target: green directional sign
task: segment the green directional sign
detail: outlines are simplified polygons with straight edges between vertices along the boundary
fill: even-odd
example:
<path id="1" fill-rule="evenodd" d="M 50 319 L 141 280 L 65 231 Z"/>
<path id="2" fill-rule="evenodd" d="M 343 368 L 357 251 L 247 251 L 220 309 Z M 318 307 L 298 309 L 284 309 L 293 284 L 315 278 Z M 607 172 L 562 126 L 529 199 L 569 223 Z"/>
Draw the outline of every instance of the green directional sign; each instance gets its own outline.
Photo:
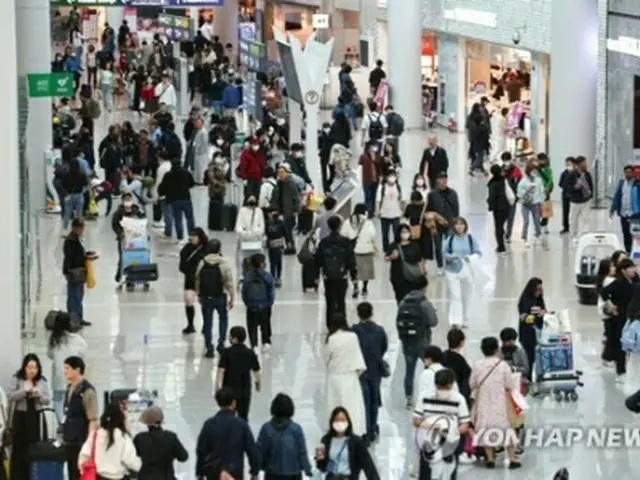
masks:
<path id="1" fill-rule="evenodd" d="M 73 96 L 75 92 L 74 87 L 74 73 L 45 73 L 43 74 L 28 74 L 28 89 L 30 98 L 57 97 L 68 97 Z"/>

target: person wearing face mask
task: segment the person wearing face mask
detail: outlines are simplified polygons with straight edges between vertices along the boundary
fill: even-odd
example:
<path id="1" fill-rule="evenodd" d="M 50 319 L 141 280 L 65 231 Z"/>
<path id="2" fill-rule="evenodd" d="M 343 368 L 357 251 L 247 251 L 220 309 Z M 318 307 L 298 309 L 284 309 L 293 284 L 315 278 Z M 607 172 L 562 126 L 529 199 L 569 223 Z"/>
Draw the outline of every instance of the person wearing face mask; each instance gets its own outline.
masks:
<path id="1" fill-rule="evenodd" d="M 517 209 L 517 200 L 518 183 L 522 180 L 523 174 L 521 170 L 513 161 L 512 154 L 509 152 L 505 152 L 501 154 L 502 169 L 503 175 L 515 196 L 516 200 L 510 207 L 506 221 L 504 238 L 507 244 L 511 243 L 514 222 Z"/>
<path id="2" fill-rule="evenodd" d="M 402 197 L 402 191 L 397 182 L 396 172 L 390 171 L 386 178 L 385 182 L 381 184 L 376 193 L 376 214 L 380 219 L 381 224 L 382 246 L 384 252 L 388 251 L 390 242 L 389 238 L 396 230 L 398 226 L 404 210 L 404 203 Z"/>
<path id="3" fill-rule="evenodd" d="M 292 255 L 296 253 L 296 247 L 293 232 L 296 225 L 296 216 L 300 209 L 301 204 L 299 190 L 293 177 L 290 173 L 289 165 L 286 163 L 279 165 L 277 172 L 277 181 L 271 196 L 271 207 L 281 213 L 286 229 L 286 246 L 284 252 L 285 255 Z"/>
<path id="4" fill-rule="evenodd" d="M 541 205 L 541 225 L 544 234 L 549 234 L 548 224 L 549 220 L 553 214 L 552 205 L 550 201 L 550 196 L 554 186 L 553 173 L 552 169 L 550 165 L 548 156 L 544 153 L 539 153 L 537 156 L 538 171 L 544 187 L 544 200 Z"/>
<path id="5" fill-rule="evenodd" d="M 495 164 L 490 167 L 491 176 L 487 184 L 488 192 L 488 196 L 487 200 L 488 208 L 492 213 L 494 222 L 494 230 L 497 247 L 496 252 L 500 254 L 506 253 L 504 227 L 507 220 L 512 203 L 515 204 L 515 196 L 503 175 L 503 171 L 499 165 Z M 507 195 L 511 192 L 511 196 Z"/>
<path id="6" fill-rule="evenodd" d="M 191 146 L 193 150 L 193 157 L 194 161 L 193 168 L 193 174 L 195 182 L 199 185 L 202 185 L 204 176 L 211 157 L 209 153 L 208 135 L 204 127 L 204 123 L 201 118 L 197 118 L 194 123 L 195 129 L 193 134 L 193 138 Z"/>
<path id="7" fill-rule="evenodd" d="M 422 282 L 423 275 L 408 279 L 405 270 L 407 265 L 413 272 L 423 268 L 423 261 L 422 252 L 419 244 L 411 239 L 411 231 L 409 225 L 403 223 L 399 224 L 395 233 L 395 240 L 384 253 L 386 261 L 390 262 L 390 281 L 393 288 L 396 301 L 399 305 L 407 294 L 414 290 L 416 286 L 416 282 Z"/>
<path id="8" fill-rule="evenodd" d="M 375 276 L 375 256 L 378 250 L 377 243 L 377 233 L 373 221 L 368 218 L 365 203 L 360 203 L 355 206 L 352 217 L 347 221 L 342 223 L 341 235 L 346 237 L 351 241 L 354 246 L 354 252 L 356 257 L 357 279 L 353 284 L 353 291 L 352 298 L 357 299 L 360 293 L 364 296 L 368 296 L 368 286 L 370 281 L 374 280 Z M 360 290 L 360 282 L 362 282 Z"/>
<path id="9" fill-rule="evenodd" d="M 541 228 L 541 205 L 545 197 L 544 185 L 537 170 L 537 166 L 532 163 L 528 163 L 525 168 L 525 175 L 518 185 L 517 197 L 521 204 L 523 220 L 522 235 L 522 239 L 525 243 L 526 248 L 531 247 L 528 238 L 528 231 L 530 219 L 533 221 L 536 241 L 540 239 L 542 231 Z"/>
<path id="10" fill-rule="evenodd" d="M 120 191 L 123 195 L 129 193 L 131 196 L 132 201 L 144 212 L 146 202 L 143 191 L 143 185 L 141 179 L 135 175 L 128 166 L 122 169 L 121 176 Z"/>
<path id="11" fill-rule="evenodd" d="M 286 158 L 285 162 L 288 163 L 291 169 L 291 173 L 296 176 L 301 178 L 307 185 L 311 185 L 312 183 L 308 173 L 305 161 L 304 146 L 299 143 L 293 143 L 290 148 L 290 155 Z"/>
<path id="12" fill-rule="evenodd" d="M 569 233 L 569 224 L 571 201 L 571 193 L 568 181 L 571 173 L 572 173 L 575 167 L 575 159 L 572 157 L 567 157 L 565 161 L 565 169 L 561 174 L 558 183 L 558 185 L 562 192 L 562 225 L 563 227 L 559 234 L 563 235 Z"/>
<path id="13" fill-rule="evenodd" d="M 239 177 L 245 181 L 245 196 L 252 195 L 257 197 L 260 191 L 260 187 L 262 182 L 264 169 L 266 168 L 267 162 L 265 154 L 261 151 L 259 138 L 253 137 L 250 140 L 250 148 L 243 150 L 240 157 L 239 168 Z"/>
<path id="14" fill-rule="evenodd" d="M 449 320 L 450 325 L 467 328 L 470 318 L 474 299 L 474 286 L 470 262 L 472 256 L 481 256 L 482 253 L 475 239 L 469 234 L 467 221 L 463 218 L 459 217 L 452 222 L 452 234 L 442 242 L 443 258 L 445 262 L 445 273 L 450 297 Z"/>
<path id="15" fill-rule="evenodd" d="M 331 127 L 329 122 L 324 122 L 318 136 L 318 142 L 319 154 L 321 169 L 322 187 L 325 194 L 329 194 L 331 185 L 333 182 L 335 171 L 333 167 L 329 162 L 332 147 L 334 142 L 332 140 L 330 135 Z"/>
<path id="16" fill-rule="evenodd" d="M 239 209 L 235 227 L 237 239 L 237 254 L 236 258 L 237 262 L 238 272 L 244 272 L 250 268 L 246 261 L 248 258 L 257 253 L 262 253 L 262 242 L 265 232 L 265 221 L 263 209 L 258 208 L 257 195 L 251 194 L 247 196 L 244 206 Z"/>
<path id="17" fill-rule="evenodd" d="M 382 175 L 385 176 L 389 175 L 392 171 L 397 174 L 402 166 L 401 161 L 399 155 L 397 155 L 396 150 L 394 143 L 388 141 L 383 145 L 382 150 L 382 158 L 381 167 Z"/>
<path id="18" fill-rule="evenodd" d="M 118 255 L 118 261 L 117 270 L 115 276 L 115 282 L 119 283 L 121 279 L 122 269 L 122 240 L 124 233 L 121 223 L 123 218 L 144 218 L 145 216 L 144 211 L 133 201 L 133 197 L 131 193 L 124 193 L 122 196 L 122 203 L 116 210 L 112 217 L 111 224 L 112 229 L 116 235 Z"/>
<path id="19" fill-rule="evenodd" d="M 367 145 L 365 152 L 359 157 L 359 164 L 362 168 L 362 179 L 364 194 L 364 200 L 367 207 L 368 214 L 371 218 L 374 215 L 376 203 L 377 194 L 382 176 L 381 165 L 382 159 L 378 152 L 378 146 L 374 141 Z"/>
<path id="20" fill-rule="evenodd" d="M 624 178 L 618 181 L 609 213 L 611 218 L 615 214 L 619 215 L 625 250 L 628 252 L 632 252 L 632 245 L 633 237 L 631 233 L 631 222 L 640 216 L 640 183 L 635 176 L 633 165 L 626 165 L 623 170 Z"/>
<path id="21" fill-rule="evenodd" d="M 329 417 L 329 430 L 322 438 L 315 450 L 314 459 L 318 470 L 324 474 L 326 479 L 336 479 L 355 480 L 361 478 L 362 473 L 367 480 L 380 480 L 379 474 L 365 442 L 353 430 L 353 426 L 349 412 L 343 406 L 337 406 L 331 413 Z"/>

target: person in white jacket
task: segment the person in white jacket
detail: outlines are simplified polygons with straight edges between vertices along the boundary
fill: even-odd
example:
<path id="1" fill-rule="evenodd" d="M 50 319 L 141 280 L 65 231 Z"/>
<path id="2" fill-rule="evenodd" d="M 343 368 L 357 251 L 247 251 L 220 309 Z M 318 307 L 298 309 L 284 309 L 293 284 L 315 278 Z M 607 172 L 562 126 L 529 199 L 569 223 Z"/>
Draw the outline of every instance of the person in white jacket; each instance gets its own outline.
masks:
<path id="1" fill-rule="evenodd" d="M 171 211 L 163 198 L 159 195 L 158 188 L 165 176 L 171 169 L 171 162 L 165 158 L 165 154 L 162 152 L 157 152 L 158 168 L 156 172 L 156 181 L 153 190 L 153 198 L 154 202 L 153 209 L 153 226 L 156 228 L 160 228 L 164 227 L 166 237 L 170 238 L 172 233 L 172 222 Z"/>
<path id="2" fill-rule="evenodd" d="M 545 188 L 536 165 L 530 162 L 525 167 L 525 174 L 518 184 L 517 189 L 517 197 L 521 204 L 523 221 L 522 234 L 522 239 L 525 243 L 525 247 L 529 247 L 528 236 L 530 217 L 533 221 L 536 241 L 540 239 L 542 231 L 541 226 L 541 205 L 545 198 Z"/>
<path id="3" fill-rule="evenodd" d="M 166 74 L 162 75 L 162 80 L 155 88 L 155 95 L 158 100 L 158 104 L 165 104 L 167 108 L 167 111 L 173 115 L 175 114 L 177 105 L 177 96 L 175 88 L 171 82 L 170 76 Z"/>
<path id="4" fill-rule="evenodd" d="M 127 477 L 130 471 L 138 472 L 143 464 L 138 456 L 132 439 L 127 430 L 125 416 L 118 404 L 110 403 L 105 406 L 104 411 L 100 419 L 100 428 L 91 431 L 81 449 L 78 459 L 78 468 L 82 471 L 83 466 L 93 457 L 97 472 L 98 478 L 113 480 L 120 480 Z"/>
<path id="5" fill-rule="evenodd" d="M 263 209 L 270 208 L 272 196 L 277 183 L 275 176 L 275 172 L 273 168 L 268 166 L 264 171 L 264 177 L 260 187 L 258 203 L 258 206 Z"/>
<path id="6" fill-rule="evenodd" d="M 365 297 L 368 293 L 368 283 L 375 278 L 375 264 L 374 260 L 378 249 L 377 244 L 377 234 L 374 223 L 368 217 L 365 203 L 360 203 L 355 206 L 350 220 L 342 223 L 341 235 L 345 236 L 353 242 L 358 274 L 358 278 L 353 285 L 353 291 L 352 295 L 354 299 L 358 297 L 360 293 Z M 359 282 L 362 282 L 361 291 Z"/>
<path id="7" fill-rule="evenodd" d="M 208 135 L 201 117 L 195 120 L 195 128 L 196 130 L 191 147 L 193 148 L 194 168 L 193 174 L 195 182 L 199 185 L 203 184 L 204 173 L 208 166 L 212 158 L 209 154 L 209 146 Z"/>
<path id="8" fill-rule="evenodd" d="M 265 233 L 265 223 L 264 212 L 258 206 L 258 202 L 255 195 L 251 194 L 246 199 L 245 204 L 239 210 L 236 222 L 235 230 L 237 238 L 237 252 L 236 257 L 238 272 L 244 272 L 244 259 L 248 258 L 256 253 L 262 253 L 262 244 Z"/>
<path id="9" fill-rule="evenodd" d="M 53 396 L 53 406 L 58 418 L 63 419 L 65 395 L 67 387 L 67 382 L 64 376 L 64 363 L 67 358 L 73 356 L 84 358 L 87 350 L 87 344 L 84 338 L 78 333 L 74 332 L 70 315 L 62 311 L 57 317 L 49 338 L 47 355 L 52 361 L 52 373 L 50 379 L 50 383 Z"/>

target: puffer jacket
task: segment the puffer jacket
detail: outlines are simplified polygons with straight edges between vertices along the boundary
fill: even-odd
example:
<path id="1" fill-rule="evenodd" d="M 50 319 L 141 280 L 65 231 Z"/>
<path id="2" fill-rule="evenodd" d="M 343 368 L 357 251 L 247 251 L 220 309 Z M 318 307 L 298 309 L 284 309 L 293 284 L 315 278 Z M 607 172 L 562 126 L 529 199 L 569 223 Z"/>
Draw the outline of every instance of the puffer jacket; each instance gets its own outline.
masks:
<path id="1" fill-rule="evenodd" d="M 211 162 L 208 167 L 205 180 L 208 187 L 208 191 L 210 199 L 219 199 L 225 197 L 227 186 L 226 171 L 225 166 L 215 162 Z"/>

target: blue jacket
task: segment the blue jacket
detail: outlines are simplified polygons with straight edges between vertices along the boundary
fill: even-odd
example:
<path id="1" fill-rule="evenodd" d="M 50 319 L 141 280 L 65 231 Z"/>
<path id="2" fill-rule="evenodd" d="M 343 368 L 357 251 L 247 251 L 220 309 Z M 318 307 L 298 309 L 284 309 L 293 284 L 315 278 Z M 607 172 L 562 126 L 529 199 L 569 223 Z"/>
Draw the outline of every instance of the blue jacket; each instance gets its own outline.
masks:
<path id="1" fill-rule="evenodd" d="M 622 191 L 625 180 L 621 179 L 618 182 L 610 209 L 611 214 L 615 213 L 620 217 L 622 205 Z M 640 215 L 640 182 L 634 179 L 631 189 L 631 199 L 633 215 L 634 217 Z"/>
<path id="2" fill-rule="evenodd" d="M 278 419 L 274 418 L 263 424 L 258 435 L 257 443 L 261 460 L 261 468 L 265 473 L 277 476 L 295 476 L 304 473 L 310 478 L 312 474 L 312 468 L 309 461 L 304 433 L 300 425 L 288 419 Z"/>
<path id="3" fill-rule="evenodd" d="M 65 59 L 64 67 L 65 71 L 72 73 L 78 73 L 82 71 L 81 65 L 79 61 L 75 57 L 71 56 L 70 56 Z"/>
<path id="4" fill-rule="evenodd" d="M 353 327 L 353 331 L 357 334 L 366 366 L 366 371 L 361 375 L 377 379 L 383 378 L 383 357 L 387 350 L 388 346 L 388 342 L 386 333 L 383 327 L 371 321 L 364 321 L 358 323 Z"/>
<path id="5" fill-rule="evenodd" d="M 268 272 L 263 269 L 253 269 L 245 274 L 243 279 L 241 292 L 243 301 L 248 309 L 253 311 L 266 309 L 273 306 L 275 299 L 276 290 L 274 277 Z M 248 291 L 250 284 L 258 276 L 266 285 L 266 298 L 249 298 Z"/>
<path id="6" fill-rule="evenodd" d="M 234 85 L 229 85 L 224 88 L 222 96 L 222 101 L 224 108 L 233 109 L 238 109 L 242 104 L 242 87 Z"/>

